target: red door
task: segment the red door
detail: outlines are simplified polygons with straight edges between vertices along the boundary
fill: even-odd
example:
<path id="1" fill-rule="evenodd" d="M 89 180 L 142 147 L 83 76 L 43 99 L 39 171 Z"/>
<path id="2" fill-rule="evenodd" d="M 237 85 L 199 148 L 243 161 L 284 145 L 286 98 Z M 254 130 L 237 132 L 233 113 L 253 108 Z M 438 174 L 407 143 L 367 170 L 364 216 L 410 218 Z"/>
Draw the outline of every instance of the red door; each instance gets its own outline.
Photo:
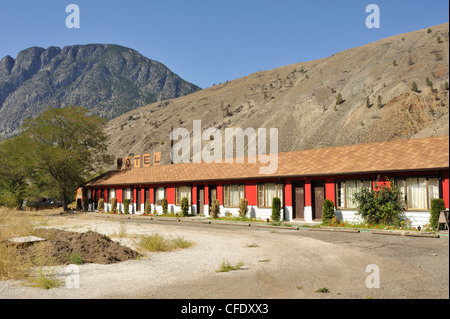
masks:
<path id="1" fill-rule="evenodd" d="M 313 206 L 312 209 L 313 216 L 313 220 L 321 220 L 322 218 L 323 203 L 325 198 L 325 183 L 322 181 L 318 182 L 313 182 L 312 185 Z"/>
<path id="2" fill-rule="evenodd" d="M 293 219 L 304 219 L 304 215 L 305 197 L 305 191 L 304 184 L 295 184 L 294 187 L 294 200 L 293 215 Z"/>

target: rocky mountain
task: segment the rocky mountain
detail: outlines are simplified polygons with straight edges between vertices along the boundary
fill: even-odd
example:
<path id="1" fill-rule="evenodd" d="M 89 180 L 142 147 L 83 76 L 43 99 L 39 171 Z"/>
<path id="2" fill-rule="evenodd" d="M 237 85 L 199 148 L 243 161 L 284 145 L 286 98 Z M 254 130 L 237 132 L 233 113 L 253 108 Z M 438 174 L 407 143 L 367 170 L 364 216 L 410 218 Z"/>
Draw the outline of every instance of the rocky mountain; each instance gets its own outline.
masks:
<path id="1" fill-rule="evenodd" d="M 23 119 L 36 116 L 47 106 L 61 107 L 72 105 L 84 106 L 93 113 L 111 119 L 133 109 L 154 102 L 180 97 L 200 90 L 200 88 L 182 79 L 162 64 L 144 57 L 135 50 L 115 45 L 90 44 L 69 46 L 63 48 L 55 47 L 44 48 L 34 47 L 21 51 L 15 60 L 9 56 L 4 57 L 0 62 L 0 135 L 6 137 L 15 134 Z"/>
<path id="2" fill-rule="evenodd" d="M 193 120 L 202 120 L 202 129 L 217 128 L 223 133 L 225 128 L 279 128 L 279 151 L 286 151 L 346 145 L 449 134 L 449 93 L 448 89 L 449 71 L 449 23 L 399 35 L 338 53 L 324 59 L 285 66 L 273 70 L 259 72 L 179 98 L 150 104 L 127 113 L 110 121 L 107 128 L 110 153 L 117 157 L 158 152 L 162 152 L 162 163 L 170 162 L 170 133 L 172 128 L 186 128 L 192 134 Z M 413 90 L 413 83 L 417 84 L 417 90 Z"/>

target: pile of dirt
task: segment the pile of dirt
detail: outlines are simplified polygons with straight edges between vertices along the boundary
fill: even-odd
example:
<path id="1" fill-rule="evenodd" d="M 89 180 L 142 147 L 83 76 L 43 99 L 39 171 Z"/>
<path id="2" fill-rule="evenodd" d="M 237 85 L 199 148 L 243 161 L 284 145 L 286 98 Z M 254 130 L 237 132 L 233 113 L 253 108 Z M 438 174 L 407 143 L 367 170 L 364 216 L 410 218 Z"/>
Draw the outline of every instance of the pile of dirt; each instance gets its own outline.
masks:
<path id="1" fill-rule="evenodd" d="M 74 256 L 80 260 L 80 255 L 83 263 L 110 264 L 135 259 L 140 255 L 130 248 L 122 246 L 104 235 L 91 231 L 84 233 L 73 232 L 56 229 L 36 229 L 34 235 L 46 239 L 46 241 L 35 244 L 23 250 L 23 256 L 34 259 L 39 258 L 45 263 L 58 264 L 67 264 L 74 263 Z"/>

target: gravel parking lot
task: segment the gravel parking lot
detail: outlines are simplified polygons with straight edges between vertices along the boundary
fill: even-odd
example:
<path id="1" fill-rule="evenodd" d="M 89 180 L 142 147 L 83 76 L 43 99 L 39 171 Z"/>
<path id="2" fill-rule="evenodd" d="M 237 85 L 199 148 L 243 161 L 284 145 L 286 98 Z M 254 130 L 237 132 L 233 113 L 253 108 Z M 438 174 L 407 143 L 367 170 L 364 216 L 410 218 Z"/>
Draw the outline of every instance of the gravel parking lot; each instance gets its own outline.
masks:
<path id="1" fill-rule="evenodd" d="M 64 280 L 78 276 L 79 288 L 62 287 L 45 290 L 23 286 L 20 282 L 6 281 L 0 282 L 0 298 L 49 298 L 76 299 L 80 298 L 211 299 L 342 299 L 352 298 L 397 299 L 449 299 L 449 233 L 439 238 L 422 238 L 401 236 L 377 235 L 370 232 L 353 233 L 280 229 L 274 228 L 239 226 L 154 220 L 146 217 L 121 218 L 98 214 L 62 215 L 49 218 L 48 226 L 73 231 L 84 232 L 90 230 L 110 236 L 123 245 L 137 249 L 137 236 L 143 234 L 158 233 L 169 237 L 177 235 L 195 243 L 191 248 L 168 252 L 146 253 L 139 259 L 109 265 L 91 264 L 80 265 L 76 272 L 69 272 L 66 266 L 52 267 L 57 277 Z M 216 272 L 223 260 L 233 264 L 244 262 L 241 269 L 228 272 Z M 379 288 L 367 288 L 376 284 L 377 271 L 379 271 Z M 322 288 L 326 288 L 326 293 L 316 292 Z M 119 230 L 123 236 L 118 237 Z"/>

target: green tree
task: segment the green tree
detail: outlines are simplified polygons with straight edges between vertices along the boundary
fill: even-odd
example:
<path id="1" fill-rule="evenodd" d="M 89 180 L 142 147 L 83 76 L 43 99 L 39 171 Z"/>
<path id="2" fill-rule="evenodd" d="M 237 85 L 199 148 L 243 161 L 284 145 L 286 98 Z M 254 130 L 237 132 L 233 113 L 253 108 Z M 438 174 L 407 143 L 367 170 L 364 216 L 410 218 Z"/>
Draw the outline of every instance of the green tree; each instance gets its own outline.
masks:
<path id="1" fill-rule="evenodd" d="M 335 215 L 334 206 L 334 202 L 328 199 L 325 199 L 323 203 L 322 219 L 322 223 L 324 224 L 328 224 Z"/>
<path id="2" fill-rule="evenodd" d="M 123 213 L 125 214 L 129 214 L 130 199 L 125 199 L 123 202 Z"/>
<path id="3" fill-rule="evenodd" d="M 440 214 L 441 211 L 445 210 L 445 203 L 443 199 L 433 199 L 431 200 L 430 219 L 430 224 L 432 229 L 436 231 Z"/>
<path id="4" fill-rule="evenodd" d="M 404 218 L 403 214 L 404 210 L 404 202 L 401 190 L 395 183 L 394 180 L 390 180 L 390 186 L 383 184 L 381 185 L 377 182 L 374 189 L 363 188 L 353 194 L 354 202 L 357 206 L 358 213 L 367 223 L 376 224 L 382 223 L 387 224 L 400 225 L 400 223 Z"/>
<path id="5" fill-rule="evenodd" d="M 216 198 L 217 199 L 213 199 L 213 200 L 210 207 L 210 214 L 212 217 L 213 218 L 219 218 L 220 212 L 220 201 Z"/>
<path id="6" fill-rule="evenodd" d="M 3 141 L 0 145 L 0 205 L 4 205 L 13 208 L 17 208 L 21 207 L 24 200 L 31 192 L 32 188 L 29 185 L 29 178 L 32 174 L 32 172 L 26 165 L 25 157 L 26 149 L 22 139 L 18 137 Z"/>
<path id="7" fill-rule="evenodd" d="M 245 219 L 248 212 L 248 200 L 244 198 L 240 200 L 239 205 L 239 214 L 242 219 Z"/>
<path id="8" fill-rule="evenodd" d="M 189 201 L 187 197 L 183 197 L 180 204 L 181 206 L 182 215 L 185 217 L 189 215 Z"/>
<path id="9" fill-rule="evenodd" d="M 273 198 L 272 207 L 272 212 L 271 219 L 276 222 L 278 222 L 280 221 L 281 213 L 280 214 L 281 206 L 281 202 L 280 198 L 275 197 Z"/>
<path id="10" fill-rule="evenodd" d="M 107 120 L 96 116 L 90 116 L 86 108 L 72 106 L 64 108 L 49 108 L 40 114 L 37 118 L 26 120 L 22 126 L 22 132 L 18 137 L 26 151 L 24 155 L 25 167 L 32 170 L 34 180 L 37 185 L 44 185 L 59 194 L 63 202 L 64 210 L 67 210 L 68 203 L 75 193 L 76 189 L 85 182 L 88 176 L 102 165 L 111 162 L 111 157 L 105 154 L 107 137 L 103 130 Z"/>
<path id="11" fill-rule="evenodd" d="M 161 201 L 162 209 L 162 213 L 163 215 L 167 215 L 168 213 L 168 203 L 167 198 L 163 198 Z"/>

